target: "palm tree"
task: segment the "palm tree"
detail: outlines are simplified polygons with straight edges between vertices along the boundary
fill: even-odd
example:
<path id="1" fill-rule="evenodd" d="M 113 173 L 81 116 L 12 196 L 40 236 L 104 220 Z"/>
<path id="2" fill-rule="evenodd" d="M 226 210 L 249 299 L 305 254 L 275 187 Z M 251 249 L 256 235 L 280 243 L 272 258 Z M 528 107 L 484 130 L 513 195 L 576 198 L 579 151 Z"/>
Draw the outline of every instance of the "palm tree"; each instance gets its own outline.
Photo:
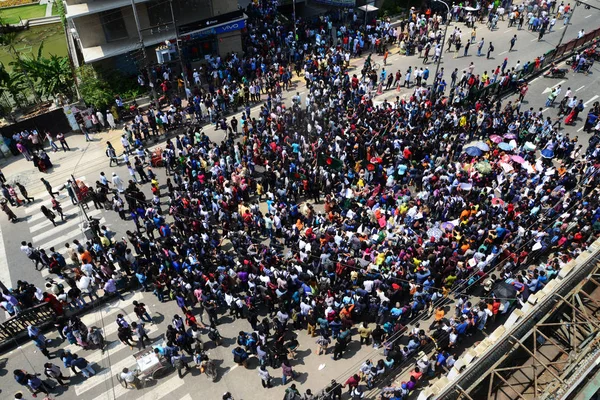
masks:
<path id="1" fill-rule="evenodd" d="M 0 93 L 3 94 L 7 93 L 11 96 L 17 107 L 21 108 L 21 97 L 23 94 L 23 92 L 26 88 L 26 84 L 24 80 L 24 74 L 17 72 L 8 73 L 2 63 L 0 63 Z"/>
<path id="2" fill-rule="evenodd" d="M 35 97 L 36 101 L 40 101 L 39 96 L 35 88 L 34 83 L 29 76 L 29 73 L 27 69 L 23 68 L 21 54 L 16 50 L 15 45 L 17 41 L 17 36 L 18 32 L 8 32 L 0 35 L 0 44 L 8 47 L 10 53 L 12 53 L 16 61 L 10 63 L 18 66 L 22 75 L 22 79 L 24 79 Z M 41 49 L 43 46 L 43 42 L 38 51 L 38 55 L 42 54 L 41 53 Z"/>
<path id="3" fill-rule="evenodd" d="M 36 58 L 23 58 L 18 64 L 14 62 L 15 68 L 22 72 L 27 70 L 32 79 L 36 81 L 41 90 L 42 95 L 48 98 L 63 95 L 68 97 L 72 95 L 72 89 L 74 84 L 74 80 L 70 63 L 68 57 L 60 57 L 52 54 L 49 58 L 43 57 L 41 53 L 42 47 L 41 45 Z"/>

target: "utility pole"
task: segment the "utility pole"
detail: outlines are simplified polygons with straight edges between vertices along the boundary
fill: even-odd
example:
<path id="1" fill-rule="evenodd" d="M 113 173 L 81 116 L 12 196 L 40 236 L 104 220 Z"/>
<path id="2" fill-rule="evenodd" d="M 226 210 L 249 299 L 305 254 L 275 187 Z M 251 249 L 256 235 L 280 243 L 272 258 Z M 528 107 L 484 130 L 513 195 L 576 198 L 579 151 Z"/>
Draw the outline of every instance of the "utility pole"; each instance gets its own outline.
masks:
<path id="1" fill-rule="evenodd" d="M 77 199 L 77 204 L 84 216 L 89 228 L 92 232 L 95 238 L 98 238 L 97 230 L 98 228 L 98 220 L 89 217 L 86 211 L 87 203 L 85 203 L 80 198 L 80 189 L 77 184 L 77 182 L 73 174 L 71 174 L 71 184 L 72 188 L 76 195 Z M 91 226 L 95 224 L 97 226 Z"/>
<path id="2" fill-rule="evenodd" d="M 175 35 L 177 51 L 181 70 L 181 74 L 183 78 L 185 94 L 187 98 L 188 83 L 187 82 L 187 75 L 184 74 L 185 70 L 182 55 L 179 41 L 178 30 L 177 25 L 175 19 L 173 7 L 173 0 L 169 0 L 171 14 L 173 26 L 175 30 Z"/>
<path id="3" fill-rule="evenodd" d="M 148 76 L 149 84 L 151 91 L 151 102 L 157 99 L 156 95 L 156 91 L 154 86 L 154 82 L 152 82 L 152 75 L 148 69 L 149 61 L 141 30 L 137 9 L 135 4 L 135 0 L 131 0 L 132 8 L 140 43 L 142 48 L 143 55 L 145 62 L 145 68 L 147 72 Z"/>
<path id="4" fill-rule="evenodd" d="M 293 9 L 294 27 L 293 25 L 294 31 L 294 42 L 298 41 L 297 40 L 296 22 L 296 0 L 293 0 Z"/>
<path id="5" fill-rule="evenodd" d="M 447 29 L 450 22 L 449 17 L 450 13 L 450 9 L 447 3 L 441 0 L 433 0 L 441 3 L 445 5 L 447 9 L 447 13 L 445 26 L 444 33 L 442 38 L 440 56 L 437 61 L 432 90 L 432 98 L 435 98 L 437 89 L 436 82 L 437 77 L 444 49 L 445 39 L 447 33 Z"/>
<path id="6" fill-rule="evenodd" d="M 562 43 L 569 25 L 571 22 L 572 17 L 576 8 L 579 3 L 579 1 L 576 1 L 574 6 L 571 12 L 570 13 L 569 20 L 569 24 L 565 25 L 565 27 L 562 33 L 559 41 L 557 45 L 556 44 L 556 48 L 559 48 Z"/>

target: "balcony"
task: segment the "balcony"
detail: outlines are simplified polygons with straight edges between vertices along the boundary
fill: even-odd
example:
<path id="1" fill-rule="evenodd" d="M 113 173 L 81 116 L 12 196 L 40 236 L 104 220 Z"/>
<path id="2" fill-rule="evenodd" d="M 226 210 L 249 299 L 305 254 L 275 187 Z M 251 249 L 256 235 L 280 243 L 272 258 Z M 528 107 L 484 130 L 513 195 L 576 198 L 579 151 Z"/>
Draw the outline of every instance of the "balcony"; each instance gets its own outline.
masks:
<path id="1" fill-rule="evenodd" d="M 106 1 L 89 1 L 78 4 L 73 4 L 65 3 L 66 13 L 66 17 L 69 19 L 81 17 L 81 16 L 99 13 L 110 10 L 128 6 L 131 6 L 131 0 L 108 0 Z M 134 0 L 136 4 L 145 3 L 151 0 Z"/>
<path id="2" fill-rule="evenodd" d="M 140 43 L 138 37 L 131 38 L 103 44 L 98 46 L 82 47 L 81 50 L 86 63 L 96 62 L 101 60 L 141 49 Z M 159 30 L 157 29 L 151 31 L 149 30 L 143 31 L 143 37 L 145 47 L 156 45 L 167 40 L 175 39 L 175 32 L 172 27 L 166 26 Z"/>

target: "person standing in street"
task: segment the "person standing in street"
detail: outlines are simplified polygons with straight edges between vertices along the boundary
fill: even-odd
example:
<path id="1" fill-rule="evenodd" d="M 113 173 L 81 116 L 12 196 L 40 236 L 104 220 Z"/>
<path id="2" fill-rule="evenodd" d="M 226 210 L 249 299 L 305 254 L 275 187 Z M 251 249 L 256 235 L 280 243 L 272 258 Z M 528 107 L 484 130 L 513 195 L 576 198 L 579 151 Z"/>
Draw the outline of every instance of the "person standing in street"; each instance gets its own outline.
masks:
<path id="1" fill-rule="evenodd" d="M 477 56 L 481 56 L 482 55 L 481 52 L 483 48 L 485 41 L 484 43 L 484 38 L 481 38 L 481 39 L 478 45 L 477 52 Z"/>
<path id="2" fill-rule="evenodd" d="M 49 378 L 54 379 L 62 386 L 67 386 L 65 382 L 63 381 L 67 380 L 70 380 L 70 377 L 65 377 L 62 373 L 60 367 L 52 363 L 49 362 L 44 364 L 44 374 Z"/>
<path id="3" fill-rule="evenodd" d="M 116 152 L 116 151 L 112 145 L 108 140 L 107 143 L 106 156 L 109 157 L 109 167 L 113 167 L 113 161 L 116 167 L 119 165 L 118 158 Z"/>
<path id="4" fill-rule="evenodd" d="M 56 138 L 60 143 L 62 147 L 63 151 L 65 151 L 65 152 L 69 150 L 70 152 L 70 148 L 68 145 L 66 141 L 66 139 L 63 133 L 58 133 Z"/>
<path id="5" fill-rule="evenodd" d="M 258 373 L 261 379 L 261 381 L 263 388 L 270 388 L 272 387 L 271 382 L 271 377 L 269 373 L 264 365 L 261 365 L 259 369 Z"/>
<path id="6" fill-rule="evenodd" d="M 118 191 L 119 193 L 123 193 L 124 191 L 124 184 L 122 179 L 114 172 L 112 174 L 112 182 L 115 187 Z"/>
<path id="7" fill-rule="evenodd" d="M 67 190 L 67 192 L 71 200 L 73 205 L 77 205 L 78 200 L 73 186 L 73 182 L 71 180 L 67 180 L 65 186 Z"/>
<path id="8" fill-rule="evenodd" d="M 517 38 L 517 36 L 516 33 L 510 41 L 510 45 L 509 52 L 513 51 L 514 45 L 516 44 Z"/>
<path id="9" fill-rule="evenodd" d="M 491 54 L 494 50 L 494 48 L 492 42 L 490 42 L 489 45 L 486 58 L 489 59 Z"/>
<path id="10" fill-rule="evenodd" d="M 29 203 L 34 201 L 34 199 L 33 197 L 29 197 L 28 194 L 27 190 L 20 182 L 16 182 L 15 184 L 24 198 Z"/>
<path id="11" fill-rule="evenodd" d="M 41 206 L 41 211 L 47 219 L 51 221 L 54 227 L 56 227 L 56 222 L 54 221 L 56 217 L 55 213 L 50 210 L 44 205 Z"/>
<path id="12" fill-rule="evenodd" d="M 540 28 L 538 38 L 538 42 L 542 40 L 545 33 L 545 25 L 544 25 Z"/>
<path id="13" fill-rule="evenodd" d="M 111 110 L 107 110 L 106 113 L 107 118 L 107 122 L 111 130 L 112 129 L 116 129 L 115 117 L 114 116 L 110 111 Z"/>
<path id="14" fill-rule="evenodd" d="M 52 198 L 54 198 L 55 195 L 59 195 L 59 192 L 54 192 L 51 185 L 48 181 L 43 178 L 40 178 L 46 189 Z"/>
<path id="15" fill-rule="evenodd" d="M 137 338 L 137 344 L 139 349 L 141 350 L 145 348 L 146 346 L 144 340 L 150 341 L 150 340 L 144 327 L 144 323 L 132 322 L 131 327 Z"/>
<path id="16" fill-rule="evenodd" d="M 10 222 L 14 222 L 18 221 L 18 219 L 8 204 L 9 203 L 5 200 L 3 198 L 0 202 L 0 207 L 2 210 L 7 216 Z"/>

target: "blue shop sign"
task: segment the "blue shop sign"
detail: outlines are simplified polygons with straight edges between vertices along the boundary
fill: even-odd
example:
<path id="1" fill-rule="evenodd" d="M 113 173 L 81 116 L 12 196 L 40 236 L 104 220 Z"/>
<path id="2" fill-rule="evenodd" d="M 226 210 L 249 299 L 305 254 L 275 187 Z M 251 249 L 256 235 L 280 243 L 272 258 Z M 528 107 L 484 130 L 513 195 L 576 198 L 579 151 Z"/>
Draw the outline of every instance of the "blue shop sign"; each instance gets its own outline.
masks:
<path id="1" fill-rule="evenodd" d="M 213 28 L 216 32 L 216 34 L 220 34 L 234 31 L 239 30 L 245 28 L 245 19 L 244 19 L 224 25 Z"/>

